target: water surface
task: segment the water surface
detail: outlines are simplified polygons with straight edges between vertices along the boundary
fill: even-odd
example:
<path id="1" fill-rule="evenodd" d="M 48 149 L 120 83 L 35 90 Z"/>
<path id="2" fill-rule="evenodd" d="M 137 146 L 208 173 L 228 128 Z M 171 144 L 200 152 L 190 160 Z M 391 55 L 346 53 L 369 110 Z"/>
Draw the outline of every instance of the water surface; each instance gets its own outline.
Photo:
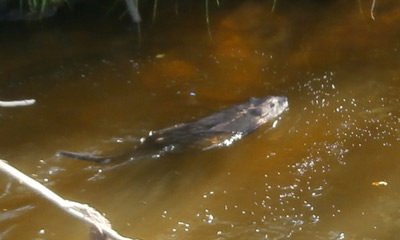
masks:
<path id="1" fill-rule="evenodd" d="M 271 2 L 248 1 L 234 6 L 214 8 L 210 15 L 212 40 L 208 35 L 202 8 L 194 14 L 182 14 L 176 17 L 168 11 L 158 16 L 156 23 L 144 28 L 142 46 L 137 45 L 135 31 L 123 27 L 112 30 L 97 30 L 82 26 L 44 27 L 33 30 L 24 28 L 21 34 L 9 31 L 10 37 L 1 40 L 0 96 L 2 100 L 33 98 L 38 102 L 29 108 L 0 108 L 0 157 L 68 199 L 86 203 L 105 213 L 117 231 L 126 236 L 148 239 L 395 239 L 399 233 L 399 158 L 400 154 L 399 43 L 399 4 L 395 1 L 377 1 L 374 21 L 369 14 L 369 3 L 362 1 L 361 12 L 357 1 L 321 3 L 287 3 L 278 1 L 276 12 L 270 13 Z M 262 97 L 268 95 L 286 95 L 289 100 L 289 110 L 282 117 L 274 129 L 268 124 L 229 147 L 204 151 L 192 151 L 145 159 L 116 168 L 55 156 L 59 149 L 95 153 L 116 153 L 137 145 L 140 138 L 147 135 L 149 131 L 201 118 L 253 97 Z M 88 228 L 6 176 L 0 175 L 0 229 L 3 239 L 87 239 Z M 380 181 L 386 182 L 387 186 L 372 184 Z"/>

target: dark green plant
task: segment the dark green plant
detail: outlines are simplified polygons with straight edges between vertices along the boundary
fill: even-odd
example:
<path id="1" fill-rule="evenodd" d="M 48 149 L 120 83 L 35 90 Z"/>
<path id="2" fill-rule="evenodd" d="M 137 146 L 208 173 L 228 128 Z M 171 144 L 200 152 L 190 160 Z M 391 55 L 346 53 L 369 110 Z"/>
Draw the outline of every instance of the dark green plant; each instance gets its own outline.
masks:
<path id="1" fill-rule="evenodd" d="M 28 14 L 34 18 L 36 18 L 40 19 L 45 16 L 49 13 L 49 10 L 53 10 L 65 3 L 68 3 L 68 0 L 19 0 L 19 8 L 21 13 L 24 12 Z"/>

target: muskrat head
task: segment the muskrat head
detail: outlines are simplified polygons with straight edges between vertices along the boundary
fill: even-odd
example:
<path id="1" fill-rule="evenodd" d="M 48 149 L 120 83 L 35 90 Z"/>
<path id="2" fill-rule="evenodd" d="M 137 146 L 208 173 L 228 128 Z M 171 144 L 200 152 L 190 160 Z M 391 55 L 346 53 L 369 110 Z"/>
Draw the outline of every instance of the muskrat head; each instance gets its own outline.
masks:
<path id="1" fill-rule="evenodd" d="M 251 110 L 251 114 L 256 116 L 259 117 L 260 121 L 264 123 L 278 116 L 288 108 L 288 101 L 287 97 L 281 96 L 268 96 L 270 97 L 260 98 L 251 98 L 250 101 L 252 105 Z"/>

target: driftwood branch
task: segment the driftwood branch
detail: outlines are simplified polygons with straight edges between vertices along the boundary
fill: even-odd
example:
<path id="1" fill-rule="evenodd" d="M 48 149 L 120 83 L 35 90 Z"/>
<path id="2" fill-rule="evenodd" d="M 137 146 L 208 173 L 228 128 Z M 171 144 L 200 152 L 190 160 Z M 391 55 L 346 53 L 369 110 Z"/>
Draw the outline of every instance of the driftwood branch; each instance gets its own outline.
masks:
<path id="1" fill-rule="evenodd" d="M 21 183 L 29 187 L 34 191 L 50 201 L 66 212 L 90 225 L 95 232 L 97 232 L 96 236 L 100 236 L 99 239 L 127 240 L 132 240 L 132 239 L 121 236 L 116 231 L 111 228 L 111 225 L 107 219 L 101 214 L 93 208 L 86 204 L 82 204 L 77 202 L 66 200 L 62 198 L 47 188 L 43 185 L 29 177 L 15 168 L 11 166 L 5 161 L 0 159 L 0 170 L 7 174 L 16 179 Z"/>
<path id="2" fill-rule="evenodd" d="M 25 100 L 8 101 L 0 101 L 0 107 L 12 107 L 27 106 L 32 105 L 36 102 L 35 99 L 27 99 Z"/>
<path id="3" fill-rule="evenodd" d="M 138 24 L 142 21 L 139 11 L 138 6 L 138 0 L 125 0 L 129 14 L 131 17 L 132 21 Z"/>
<path id="4" fill-rule="evenodd" d="M 372 19 L 375 20 L 374 12 L 376 1 L 377 0 L 372 0 L 371 9 L 370 10 L 370 14 Z"/>

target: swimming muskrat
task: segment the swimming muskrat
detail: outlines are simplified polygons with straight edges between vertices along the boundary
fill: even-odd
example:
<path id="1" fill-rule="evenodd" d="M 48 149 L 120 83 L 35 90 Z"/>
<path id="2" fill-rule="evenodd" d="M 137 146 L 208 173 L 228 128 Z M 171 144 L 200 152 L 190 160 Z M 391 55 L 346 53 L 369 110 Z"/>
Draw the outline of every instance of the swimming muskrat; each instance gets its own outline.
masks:
<path id="1" fill-rule="evenodd" d="M 141 139 L 141 145 L 135 150 L 113 157 L 99 157 L 86 154 L 75 153 L 61 150 L 58 154 L 62 156 L 92 161 L 100 163 L 107 163 L 113 160 L 130 157 L 129 158 L 133 159 L 136 152 L 140 153 L 139 149 L 147 149 L 151 148 L 154 156 L 159 156 L 166 153 L 189 147 L 200 148 L 204 150 L 216 147 L 227 146 L 266 123 L 276 118 L 288 108 L 288 101 L 286 97 L 282 96 L 270 96 L 263 98 L 250 98 L 248 102 L 234 106 L 194 122 L 178 124 L 170 127 L 155 131 L 150 131 L 148 136 Z"/>

